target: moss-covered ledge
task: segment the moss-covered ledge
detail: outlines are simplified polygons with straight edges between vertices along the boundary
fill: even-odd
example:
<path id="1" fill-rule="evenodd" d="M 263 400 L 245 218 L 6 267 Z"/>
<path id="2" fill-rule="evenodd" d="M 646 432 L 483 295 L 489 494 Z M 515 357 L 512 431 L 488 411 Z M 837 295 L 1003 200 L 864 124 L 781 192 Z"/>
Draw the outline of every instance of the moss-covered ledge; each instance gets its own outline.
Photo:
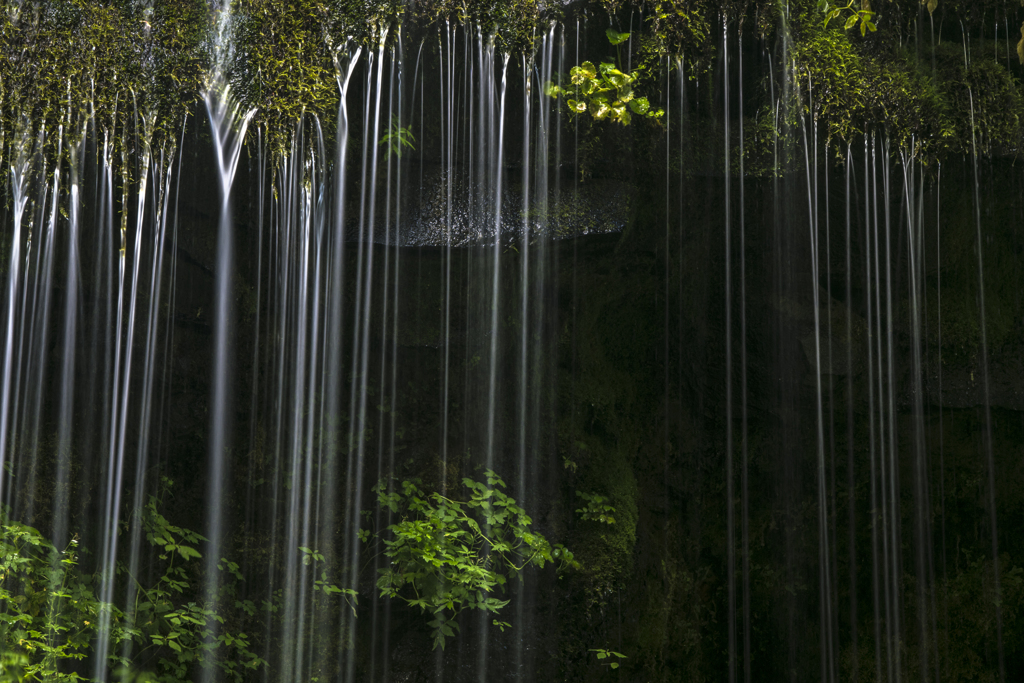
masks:
<path id="1" fill-rule="evenodd" d="M 899 15 L 888 17 L 879 11 L 878 31 L 862 36 L 856 29 L 846 29 L 841 17 L 826 23 L 812 0 L 802 0 L 802 11 L 795 14 L 792 24 L 793 94 L 791 113 L 813 116 L 830 142 L 845 143 L 865 134 L 880 134 L 895 148 L 904 149 L 926 162 L 967 154 L 1019 154 L 1024 140 L 1024 100 L 1020 75 L 1012 69 L 1017 60 L 968 59 L 967 46 L 915 33 L 924 26 L 915 22 L 910 28 L 896 26 Z M 973 46 L 987 55 L 1000 52 L 994 43 Z"/>
<path id="2" fill-rule="evenodd" d="M 181 129 L 181 122 L 200 96 L 208 68 L 209 13 L 204 0 L 156 0 L 149 8 L 124 0 L 100 3 L 83 0 L 51 0 L 47 2 L 4 3 L 0 25 L 0 159 L 9 159 L 18 140 L 37 139 L 40 130 L 84 131 L 87 122 L 127 149 L 115 149 L 115 156 L 136 154 L 134 135 L 121 134 L 139 122 L 144 142 L 159 145 L 174 142 Z M 43 155 L 55 153 L 59 136 L 47 134 L 43 138 Z"/>

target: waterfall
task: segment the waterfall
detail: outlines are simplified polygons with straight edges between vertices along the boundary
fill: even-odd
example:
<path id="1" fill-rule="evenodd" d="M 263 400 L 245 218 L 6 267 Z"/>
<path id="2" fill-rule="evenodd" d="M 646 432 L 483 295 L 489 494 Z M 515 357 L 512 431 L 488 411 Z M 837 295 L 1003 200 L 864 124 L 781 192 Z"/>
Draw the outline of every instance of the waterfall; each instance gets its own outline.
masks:
<path id="1" fill-rule="evenodd" d="M 0 28 L 0 504 L 0 677 L 15 680 L 307 681 L 916 680 L 1013 680 L 1024 673 L 1019 523 L 1024 445 L 1022 180 L 1024 78 L 1009 45 L 1024 7 L 969 11 L 939 4 L 738 3 L 724 7 L 633 3 L 413 3 L 135 2 L 106 4 L 53 1 L 5 3 Z"/>

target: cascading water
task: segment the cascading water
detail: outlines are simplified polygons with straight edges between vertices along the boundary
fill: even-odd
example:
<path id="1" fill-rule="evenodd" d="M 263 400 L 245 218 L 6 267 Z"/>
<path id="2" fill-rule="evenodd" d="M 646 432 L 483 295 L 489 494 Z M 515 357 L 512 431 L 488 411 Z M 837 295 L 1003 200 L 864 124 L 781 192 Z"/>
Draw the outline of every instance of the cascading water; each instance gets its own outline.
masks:
<path id="1" fill-rule="evenodd" d="M 1024 438 L 1022 183 L 1024 32 L 1014 60 L 1010 39 L 1024 9 L 995 1 L 977 10 L 942 1 L 837 7 L 808 1 L 629 4 L 469 3 L 458 11 L 425 3 L 160 2 L 86 3 L 4 3 L 0 67 L 1 253 L 5 280 L 0 314 L 0 680 L 339 681 L 1014 680 L 1024 674 L 1021 512 Z"/>

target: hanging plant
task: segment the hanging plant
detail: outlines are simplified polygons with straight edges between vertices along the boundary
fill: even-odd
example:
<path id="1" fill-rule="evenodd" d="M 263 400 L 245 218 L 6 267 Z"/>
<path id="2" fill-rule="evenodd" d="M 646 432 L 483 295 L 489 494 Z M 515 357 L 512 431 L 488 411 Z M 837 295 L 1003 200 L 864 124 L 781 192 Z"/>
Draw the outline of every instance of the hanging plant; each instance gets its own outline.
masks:
<path id="1" fill-rule="evenodd" d="M 663 115 L 663 109 L 653 109 L 646 97 L 636 96 L 634 89 L 639 74 L 628 74 L 618 69 L 614 63 L 603 62 L 596 66 L 591 61 L 586 61 L 574 67 L 569 72 L 570 86 L 563 87 L 550 81 L 545 84 L 545 95 L 554 98 L 563 97 L 572 116 L 589 112 L 595 120 L 611 120 L 623 125 L 630 125 L 633 114 L 652 119 Z M 630 33 L 620 33 L 608 28 L 606 33 L 612 45 L 617 46 L 629 38 Z"/>

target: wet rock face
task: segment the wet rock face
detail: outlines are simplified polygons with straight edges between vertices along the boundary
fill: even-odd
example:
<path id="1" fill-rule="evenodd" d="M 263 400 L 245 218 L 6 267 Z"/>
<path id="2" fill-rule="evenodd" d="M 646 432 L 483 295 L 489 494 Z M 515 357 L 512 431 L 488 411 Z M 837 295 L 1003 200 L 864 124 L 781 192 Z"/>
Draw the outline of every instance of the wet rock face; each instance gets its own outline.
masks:
<path id="1" fill-rule="evenodd" d="M 378 221 L 373 231 L 374 239 L 380 244 L 397 243 L 406 246 L 443 246 L 449 243 L 457 247 L 481 246 L 494 242 L 496 230 L 503 245 L 514 245 L 521 241 L 525 229 L 533 239 L 554 240 L 590 235 L 621 232 L 628 222 L 631 201 L 636 191 L 629 183 L 609 179 L 592 181 L 575 187 L 572 174 L 558 174 L 541 197 L 534 188 L 526 205 L 521 178 L 522 170 L 511 165 L 506 171 L 512 178 L 507 180 L 501 196 L 501 219 L 496 227 L 494 197 L 478 174 L 471 178 L 465 165 L 452 168 L 450 186 L 448 170 L 432 164 L 401 199 L 401 211 L 396 214 L 399 223 L 397 230 L 385 221 L 385 198 L 379 196 Z M 421 166 L 410 162 L 404 172 L 419 177 Z M 353 238 L 357 237 L 355 228 L 349 228 Z M 352 206 L 348 215 L 357 215 Z"/>
<path id="2" fill-rule="evenodd" d="M 943 367 L 941 372 L 937 369 L 929 372 L 926 378 L 926 394 L 928 402 L 933 405 L 954 408 L 971 408 L 984 405 L 1024 412 L 1024 347 L 1003 347 L 989 356 L 987 368 L 980 361 L 969 367 Z"/>

